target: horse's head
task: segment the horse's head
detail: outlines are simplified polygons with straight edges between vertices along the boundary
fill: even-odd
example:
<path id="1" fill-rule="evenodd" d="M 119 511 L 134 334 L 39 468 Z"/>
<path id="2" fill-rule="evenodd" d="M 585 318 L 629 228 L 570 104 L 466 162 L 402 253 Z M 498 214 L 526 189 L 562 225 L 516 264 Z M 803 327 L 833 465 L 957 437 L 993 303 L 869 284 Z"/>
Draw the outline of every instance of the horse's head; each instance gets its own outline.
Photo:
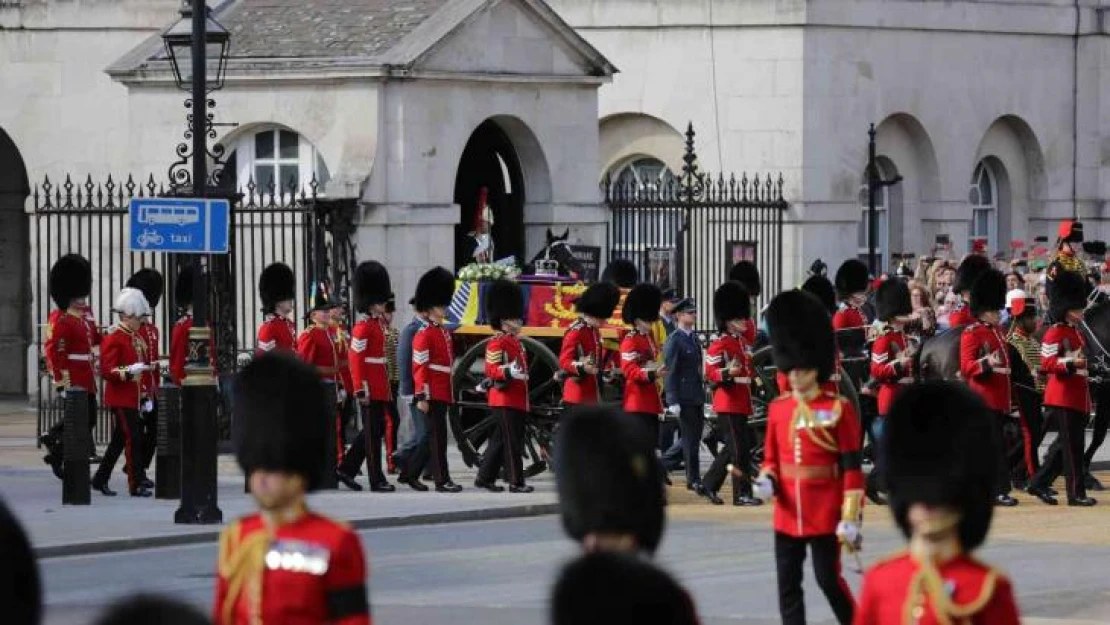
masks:
<path id="1" fill-rule="evenodd" d="M 549 228 L 546 233 L 546 244 L 544 249 L 537 257 L 554 260 L 559 263 L 560 273 L 565 273 L 573 277 L 582 277 L 585 272 L 585 267 L 574 255 L 568 242 L 569 236 L 569 228 L 561 235 L 555 235 Z"/>

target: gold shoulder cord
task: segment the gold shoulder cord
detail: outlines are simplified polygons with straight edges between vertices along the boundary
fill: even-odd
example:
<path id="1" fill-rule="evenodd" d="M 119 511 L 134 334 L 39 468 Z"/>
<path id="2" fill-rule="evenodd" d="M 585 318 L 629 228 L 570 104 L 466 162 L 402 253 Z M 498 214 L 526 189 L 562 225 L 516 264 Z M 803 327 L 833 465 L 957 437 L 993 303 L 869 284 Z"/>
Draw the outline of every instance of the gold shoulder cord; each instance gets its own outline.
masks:
<path id="1" fill-rule="evenodd" d="M 926 601 L 932 606 L 937 620 L 941 625 L 952 625 L 954 621 L 959 622 L 969 618 L 982 610 L 992 598 L 995 590 L 998 574 L 993 569 L 989 570 L 978 598 L 966 605 L 957 605 L 951 600 L 939 571 L 931 560 L 915 561 L 920 567 L 911 580 L 909 589 L 903 609 L 903 624 L 910 625 L 916 623 L 921 615 L 916 613 L 919 607 L 923 609 Z"/>
<path id="2" fill-rule="evenodd" d="M 255 601 L 261 598 L 262 573 L 265 563 L 266 552 L 273 538 L 268 526 L 242 541 L 240 535 L 240 524 L 236 523 L 220 536 L 218 568 L 219 575 L 227 581 L 227 591 L 222 609 L 222 617 L 225 625 L 232 625 L 235 609 L 245 584 L 255 581 L 253 592 Z M 261 612 L 259 604 L 251 610 L 254 623 L 261 623 Z"/>
<path id="3" fill-rule="evenodd" d="M 818 426 L 814 413 L 804 398 L 796 392 L 794 394 L 797 404 L 791 424 L 791 430 L 792 444 L 798 435 L 798 425 L 804 426 L 811 440 L 821 448 L 834 453 L 839 453 L 840 449 L 835 436 L 826 428 Z M 839 418 L 842 411 L 842 405 L 840 399 L 836 399 L 833 406 L 834 424 Z"/>

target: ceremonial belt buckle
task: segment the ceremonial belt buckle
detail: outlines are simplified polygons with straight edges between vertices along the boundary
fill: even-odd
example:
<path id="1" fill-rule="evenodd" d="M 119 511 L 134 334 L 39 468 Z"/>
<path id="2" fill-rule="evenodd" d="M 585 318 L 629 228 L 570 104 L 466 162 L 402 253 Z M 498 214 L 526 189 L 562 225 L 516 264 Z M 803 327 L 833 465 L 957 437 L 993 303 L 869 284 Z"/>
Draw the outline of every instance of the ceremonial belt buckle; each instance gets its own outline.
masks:
<path id="1" fill-rule="evenodd" d="M 793 478 L 805 480 L 836 479 L 840 474 L 839 465 L 807 465 L 783 464 L 781 467 L 783 478 Z"/>
<path id="2" fill-rule="evenodd" d="M 747 377 L 733 377 L 732 380 L 734 384 L 748 384 L 751 382 L 751 378 Z"/>

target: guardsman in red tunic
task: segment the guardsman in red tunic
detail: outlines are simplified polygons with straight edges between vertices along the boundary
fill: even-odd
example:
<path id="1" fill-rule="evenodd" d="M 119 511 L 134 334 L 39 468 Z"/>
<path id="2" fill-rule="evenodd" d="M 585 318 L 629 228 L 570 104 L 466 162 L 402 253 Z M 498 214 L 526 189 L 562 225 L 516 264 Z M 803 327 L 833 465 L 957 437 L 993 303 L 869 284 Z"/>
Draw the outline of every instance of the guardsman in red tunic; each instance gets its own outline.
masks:
<path id="1" fill-rule="evenodd" d="M 854 625 L 1018 625 L 1020 617 L 1010 582 L 1004 574 L 972 557 L 971 553 L 983 543 L 990 528 L 996 466 L 1003 455 L 994 438 L 994 416 L 977 396 L 958 383 L 933 381 L 913 386 L 901 392 L 891 409 L 882 445 L 894 519 L 909 540 L 907 551 L 871 566 L 864 579 Z"/>
<path id="2" fill-rule="evenodd" d="M 418 480 L 420 475 L 412 473 L 414 469 L 428 465 L 434 480 L 436 492 L 460 492 L 463 488 L 451 480 L 447 459 L 447 412 L 454 399 L 451 378 L 453 359 L 451 335 L 442 325 L 453 295 L 455 283 L 453 275 L 441 266 L 425 273 L 418 282 L 415 297 L 415 309 L 427 312 L 429 323 L 419 330 L 413 339 L 413 375 L 417 408 L 427 416 L 428 440 L 424 447 L 418 447 L 413 461 L 406 463 L 406 474 L 401 477 L 403 484 Z"/>
<path id="3" fill-rule="evenodd" d="M 852 373 L 853 382 L 862 385 L 868 378 L 866 365 L 867 361 L 868 319 L 862 308 L 867 300 L 867 291 L 869 287 L 869 270 L 859 259 L 849 259 L 839 267 L 835 276 L 835 290 L 840 303 L 832 318 L 840 357 Z"/>
<path id="4" fill-rule="evenodd" d="M 765 499 L 774 497 L 774 525 L 780 613 L 783 623 L 790 625 L 806 623 L 802 587 L 802 566 L 809 547 L 817 581 L 840 624 L 851 623 L 854 607 L 851 591 L 841 575 L 840 543 L 854 553 L 861 544 L 863 477 L 861 470 L 860 425 L 852 403 L 841 396 L 822 392 L 818 383 L 831 375 L 836 347 L 831 320 L 818 299 L 795 289 L 778 295 L 768 307 L 767 319 L 775 365 L 789 375 L 793 392 L 787 396 L 781 396 L 769 404 L 762 471 L 753 484 L 756 496 Z"/>
<path id="5" fill-rule="evenodd" d="M 651 284 L 640 284 L 633 288 L 626 297 L 622 312 L 623 322 L 633 327 L 620 344 L 621 369 L 625 381 L 623 407 L 625 412 L 638 418 L 645 424 L 652 441 L 657 441 L 663 409 L 657 380 L 666 375 L 666 368 L 658 362 L 660 346 L 655 343 L 651 331 L 652 324 L 658 319 L 663 295 L 659 288 Z"/>
<path id="6" fill-rule="evenodd" d="M 960 343 L 960 375 L 996 415 L 995 435 L 1000 444 L 1004 440 L 1003 429 L 1011 409 L 1011 387 L 1008 345 L 999 326 L 1000 312 L 1005 305 L 1006 286 L 1004 276 L 998 270 L 988 269 L 979 275 L 971 289 L 969 307 L 977 321 L 962 332 Z M 1010 472 L 1004 453 L 997 465 L 996 486 L 997 505 L 1010 507 L 1018 505 L 1018 501 L 1009 495 L 1011 489 Z"/>
<path id="7" fill-rule="evenodd" d="M 602 369 L 606 360 L 600 329 L 607 319 L 611 318 L 620 298 L 620 290 L 609 282 L 599 282 L 589 287 L 574 304 L 580 318 L 570 325 L 562 340 L 559 358 L 560 371 L 565 378 L 563 389 L 563 402 L 569 406 L 597 403 L 601 397 Z"/>
<path id="8" fill-rule="evenodd" d="M 970 325 L 976 322 L 976 318 L 969 304 L 973 286 L 977 279 L 990 268 L 990 262 L 986 257 L 979 254 L 971 254 L 964 259 L 957 268 L 953 290 L 961 298 L 959 307 L 949 313 L 949 328 L 955 328 L 961 326 Z"/>
<path id="9" fill-rule="evenodd" d="M 815 297 L 824 305 L 830 316 L 834 316 L 837 312 L 836 293 L 832 284 L 824 276 L 816 275 L 806 280 L 800 288 Z M 835 362 L 834 372 L 821 386 L 821 390 L 834 394 L 840 394 L 841 368 L 841 356 L 838 349 Z M 788 394 L 792 391 L 788 376 L 783 372 L 777 371 L 775 377 L 776 383 L 780 394 Z"/>
<path id="10" fill-rule="evenodd" d="M 99 341 L 99 334 L 90 328 L 84 317 L 83 306 L 91 290 L 91 266 L 87 260 L 75 253 L 61 257 L 52 267 L 49 276 L 49 291 L 57 309 L 50 314 L 45 333 L 44 355 L 57 395 L 63 400 L 68 389 L 78 387 L 88 392 L 88 423 L 90 431 L 90 448 L 94 448 L 91 433 L 97 423 L 97 386 L 95 381 L 93 364 L 94 360 L 93 348 Z M 55 475 L 60 479 L 63 475 L 63 422 L 59 421 L 40 439 L 47 452 L 44 461 L 51 466 Z"/>
<path id="11" fill-rule="evenodd" d="M 140 425 L 142 429 L 143 448 L 141 454 L 141 468 L 144 474 L 148 471 L 153 460 L 157 446 L 158 416 L 157 393 L 162 380 L 159 366 L 160 354 L 160 334 L 154 322 L 154 310 L 160 301 L 164 290 L 164 278 L 158 271 L 151 269 L 140 269 L 129 280 L 126 286 L 139 289 L 145 295 L 150 313 L 144 319 L 137 332 L 145 347 L 145 362 L 148 366 L 148 370 L 142 374 L 142 399 L 140 407 Z M 145 477 L 142 484 L 148 488 L 154 488 L 154 483 Z"/>
<path id="12" fill-rule="evenodd" d="M 169 363 L 169 374 L 174 385 L 181 386 L 186 376 L 186 365 L 189 346 L 189 332 L 193 324 L 192 315 L 193 293 L 193 274 L 191 268 L 187 267 L 178 275 L 175 285 L 175 304 L 181 311 L 181 315 L 176 322 L 171 332 Z"/>
<path id="13" fill-rule="evenodd" d="M 291 318 L 294 309 L 295 291 L 295 279 L 292 269 L 282 263 L 275 263 L 266 267 L 260 274 L 258 288 L 265 318 L 257 333 L 256 356 L 275 350 L 293 352 L 296 348 L 296 336 L 295 325 Z"/>
<path id="14" fill-rule="evenodd" d="M 335 344 L 330 331 L 330 310 L 333 304 L 326 289 L 321 285 L 317 285 L 311 308 L 308 312 L 309 324 L 298 338 L 296 354 L 307 363 L 314 366 L 321 380 L 331 381 L 335 394 L 335 415 L 333 419 L 336 435 L 337 461 L 342 464 L 343 456 L 342 415 L 340 409 L 346 399 L 338 365 L 339 361 Z"/>
<path id="15" fill-rule="evenodd" d="M 878 386 L 877 402 L 878 414 L 872 425 L 872 439 L 881 442 L 883 428 L 891 406 L 898 393 L 914 382 L 912 346 L 903 329 L 906 319 L 912 312 L 910 293 L 907 284 L 898 278 L 891 278 L 884 281 L 876 290 L 876 313 L 882 326 L 871 347 L 870 377 Z M 886 503 L 878 491 L 883 490 L 881 454 L 876 454 L 876 463 L 867 480 L 866 496 L 874 503 L 882 505 Z"/>
<path id="16" fill-rule="evenodd" d="M 754 310 L 754 300 L 761 295 L 761 277 L 757 268 L 754 263 L 744 260 L 736 263 L 730 270 L 728 280 L 740 283 L 746 290 L 750 296 L 749 306 Z M 754 316 L 750 315 L 744 322 L 741 329 L 741 336 L 748 346 L 754 348 L 757 338 L 757 327 Z"/>
<path id="17" fill-rule="evenodd" d="M 139 414 L 143 399 L 142 377 L 149 369 L 145 355 L 145 342 L 138 334 L 143 318 L 150 312 L 145 296 L 140 290 L 128 287 L 121 290 L 113 308 L 120 318 L 119 323 L 102 341 L 101 376 L 104 380 L 104 404 L 113 414 L 114 426 L 111 440 L 96 473 L 91 482 L 92 488 L 109 497 L 116 494 L 107 486 L 112 472 L 121 452 L 125 454 L 129 494 L 134 497 L 151 497 L 141 465 L 141 456 L 143 445 Z"/>
<path id="18" fill-rule="evenodd" d="M 494 383 L 488 394 L 488 403 L 498 421 L 498 425 L 491 435 L 475 481 L 475 486 L 493 492 L 502 492 L 504 488 L 495 484 L 502 467 L 507 469 L 510 493 L 529 493 L 535 489 L 525 484 L 522 461 L 522 449 L 524 421 L 530 408 L 528 387 L 529 365 L 526 353 L 518 336 L 524 320 L 524 295 L 515 281 L 499 280 L 492 283 L 485 293 L 486 316 L 496 333 L 486 345 L 485 373 Z"/>
<path id="19" fill-rule="evenodd" d="M 357 266 L 354 276 L 355 312 L 364 316 L 354 327 L 348 351 L 353 393 L 362 417 L 362 429 L 348 450 L 337 472 L 338 479 L 353 490 L 362 490 L 354 477 L 365 458 L 371 492 L 393 492 L 396 488 L 387 481 L 382 466 L 382 450 L 386 433 L 386 413 L 392 399 L 392 391 L 389 379 L 386 346 L 387 325 L 384 316 L 386 304 L 393 296 L 389 274 L 385 267 L 376 261 L 366 261 Z"/>
<path id="20" fill-rule="evenodd" d="M 1056 419 L 1058 434 L 1057 439 L 1051 446 L 1043 464 L 1030 483 L 1029 492 L 1050 505 L 1056 505 L 1057 501 L 1048 491 L 1062 469 L 1066 479 L 1067 502 L 1069 506 L 1094 506 L 1096 501 L 1086 495 L 1084 459 L 1085 429 L 1092 408 L 1088 382 L 1088 365 L 1085 352 L 1085 341 L 1076 326 L 1081 322 L 1087 305 L 1085 280 L 1073 271 L 1063 271 L 1057 276 L 1050 301 L 1051 315 L 1057 322 L 1045 332 L 1041 345 L 1041 367 L 1047 378 L 1043 401 L 1047 417 Z"/>
<path id="21" fill-rule="evenodd" d="M 220 536 L 213 617 L 215 625 L 312 625 L 323 623 L 338 625 L 371 625 L 367 585 L 368 572 L 362 544 L 357 534 L 346 524 L 322 516 L 307 508 L 304 495 L 320 482 L 318 455 L 326 440 L 322 424 L 332 418 L 317 371 L 287 353 L 270 353 L 258 357 L 239 372 L 233 392 L 234 411 L 242 426 L 242 436 L 236 455 L 260 511 L 231 523 Z"/>

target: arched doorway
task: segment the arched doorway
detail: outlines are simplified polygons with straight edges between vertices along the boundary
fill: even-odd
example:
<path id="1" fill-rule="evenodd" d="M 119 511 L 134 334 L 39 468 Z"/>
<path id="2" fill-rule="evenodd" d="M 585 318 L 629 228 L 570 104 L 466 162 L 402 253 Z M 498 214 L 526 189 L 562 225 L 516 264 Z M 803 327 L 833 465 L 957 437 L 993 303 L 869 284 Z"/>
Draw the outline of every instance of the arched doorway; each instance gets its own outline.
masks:
<path id="1" fill-rule="evenodd" d="M 27 347 L 30 342 L 30 269 L 29 228 L 24 208 L 24 202 L 30 191 L 25 165 L 17 147 L 4 130 L 0 127 L 0 287 L 10 296 L 0 300 L 0 396 L 25 396 L 27 391 Z"/>
<path id="2" fill-rule="evenodd" d="M 454 202 L 460 206 L 459 222 L 456 228 L 455 259 L 456 270 L 470 263 L 467 234 L 474 230 L 479 192 L 484 186 L 488 191 L 488 202 L 493 214 L 492 238 L 495 244 L 495 260 L 513 255 L 520 264 L 530 260 L 525 255 L 525 230 L 524 209 L 526 202 L 524 174 L 517 150 L 509 136 L 496 121 L 489 119 L 480 124 L 470 136 L 461 156 L 455 184 Z"/>

